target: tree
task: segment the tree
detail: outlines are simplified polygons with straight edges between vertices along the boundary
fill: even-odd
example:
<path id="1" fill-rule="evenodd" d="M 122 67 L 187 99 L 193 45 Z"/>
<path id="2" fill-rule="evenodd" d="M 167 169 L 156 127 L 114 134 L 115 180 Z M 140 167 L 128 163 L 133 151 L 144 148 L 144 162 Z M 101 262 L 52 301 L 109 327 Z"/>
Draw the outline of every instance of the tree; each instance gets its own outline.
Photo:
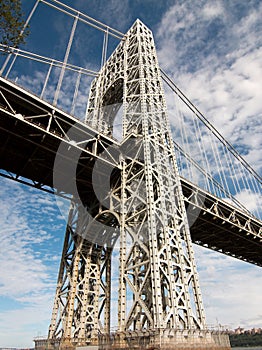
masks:
<path id="1" fill-rule="evenodd" d="M 0 0 L 0 44 L 4 45 L 7 47 L 18 47 L 20 44 L 25 42 L 25 39 L 29 32 L 27 27 L 24 31 L 25 22 L 23 16 L 21 5 L 21 0 Z"/>

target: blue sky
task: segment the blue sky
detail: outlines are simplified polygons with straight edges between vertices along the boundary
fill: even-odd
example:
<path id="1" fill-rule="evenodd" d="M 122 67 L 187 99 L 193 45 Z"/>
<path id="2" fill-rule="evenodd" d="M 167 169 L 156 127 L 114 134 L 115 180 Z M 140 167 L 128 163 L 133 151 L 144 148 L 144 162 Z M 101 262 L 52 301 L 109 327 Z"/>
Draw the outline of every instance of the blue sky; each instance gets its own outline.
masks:
<path id="1" fill-rule="evenodd" d="M 262 103 L 261 93 L 262 71 L 262 1 L 222 1 L 200 0 L 168 1 L 146 0 L 122 1 L 68 0 L 63 2 L 125 33 L 137 17 L 153 30 L 160 65 L 228 140 L 239 147 L 245 155 L 245 159 L 260 173 L 262 165 L 261 147 Z M 9 346 L 30 347 L 34 336 L 47 335 L 66 221 L 58 208 L 57 201 L 62 201 L 53 196 L 5 179 L 1 178 L 0 197 L 0 215 L 2 244 L 0 284 L 0 346 Z M 235 328 L 240 325 L 247 328 L 262 326 L 262 277 L 260 268 L 196 247 L 196 255 L 202 291 L 208 324 L 220 324 Z M 31 33 L 24 48 L 39 54 L 62 60 L 65 52 L 65 42 L 68 38 L 72 24 L 72 20 L 41 4 L 31 22 Z M 103 39 L 94 31 L 83 37 L 79 34 L 73 46 L 69 62 L 95 70 L 99 68 L 99 58 Z M 38 93 L 41 88 L 40 80 L 46 73 L 38 66 L 22 61 L 14 67 L 13 78 Z M 75 115 L 82 113 L 81 104 L 87 97 L 87 91 L 83 89 Z M 34 0 L 21 0 L 26 14 L 33 5 Z M 243 201 L 247 201 L 251 198 L 242 193 Z M 116 46 L 116 41 L 110 40 L 110 47 Z M 50 86 L 46 98 L 50 95 L 54 88 Z M 65 84 L 70 84 L 70 78 L 65 76 Z M 85 31 L 84 26 L 79 28 L 79 33 Z M 68 102 L 64 94 L 65 107 Z M 171 124 L 175 124 L 171 116 Z M 116 289 L 116 280 L 113 285 Z"/>

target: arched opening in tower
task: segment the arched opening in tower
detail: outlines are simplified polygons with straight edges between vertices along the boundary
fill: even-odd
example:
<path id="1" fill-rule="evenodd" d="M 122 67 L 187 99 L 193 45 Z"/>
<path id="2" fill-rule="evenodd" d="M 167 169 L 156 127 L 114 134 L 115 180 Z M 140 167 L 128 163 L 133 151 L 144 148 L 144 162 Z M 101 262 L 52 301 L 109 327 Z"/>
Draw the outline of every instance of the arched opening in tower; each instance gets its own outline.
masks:
<path id="1" fill-rule="evenodd" d="M 122 139 L 123 107 L 123 79 L 119 78 L 108 88 L 103 97 L 102 103 L 103 119 L 106 124 L 107 124 L 108 128 L 108 134 L 114 138 L 120 141 Z"/>

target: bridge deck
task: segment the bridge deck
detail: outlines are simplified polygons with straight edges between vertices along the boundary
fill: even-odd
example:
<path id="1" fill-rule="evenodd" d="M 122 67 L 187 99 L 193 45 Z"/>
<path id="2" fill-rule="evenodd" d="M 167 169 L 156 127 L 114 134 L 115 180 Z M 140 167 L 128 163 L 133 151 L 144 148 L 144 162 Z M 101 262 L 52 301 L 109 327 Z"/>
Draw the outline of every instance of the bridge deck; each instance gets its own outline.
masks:
<path id="1" fill-rule="evenodd" d="M 118 167 L 117 151 L 118 143 L 112 139 L 97 133 L 96 131 L 85 124 L 11 82 L 0 77 L 0 163 L 1 175 L 23 182 L 44 190 L 70 197 L 77 189 L 77 194 L 84 200 L 93 201 L 97 200 L 92 187 L 92 170 L 97 157 L 112 169 Z M 191 227 L 191 233 L 193 242 L 200 245 L 257 265 L 262 266 L 262 226 L 260 221 L 236 208 L 230 204 L 202 190 L 197 186 L 182 178 L 181 177 L 182 186 L 189 220 Z M 109 147 L 115 149 L 115 155 L 109 154 L 104 151 Z M 54 169 L 59 180 L 54 184 Z M 64 169 L 73 169 L 71 173 Z"/>

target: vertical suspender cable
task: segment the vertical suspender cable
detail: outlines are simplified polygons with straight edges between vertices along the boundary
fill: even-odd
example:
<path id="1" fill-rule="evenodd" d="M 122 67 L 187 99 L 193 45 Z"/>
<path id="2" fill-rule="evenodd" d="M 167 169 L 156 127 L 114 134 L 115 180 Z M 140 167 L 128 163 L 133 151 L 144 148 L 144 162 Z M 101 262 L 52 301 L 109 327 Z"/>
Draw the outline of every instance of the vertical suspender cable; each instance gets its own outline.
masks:
<path id="1" fill-rule="evenodd" d="M 15 62 L 18 55 L 16 54 L 18 53 L 15 53 L 12 61 L 11 64 L 10 64 L 8 69 L 5 75 L 5 78 L 9 78 L 8 77 L 13 66 Z"/>
<path id="2" fill-rule="evenodd" d="M 71 32 L 67 47 L 63 62 L 63 63 L 60 74 L 59 79 L 55 93 L 53 104 L 56 106 L 58 99 L 65 71 L 66 66 L 70 52 L 74 36 L 78 20 L 79 16 L 76 16 L 74 20 L 74 21 Z"/>
<path id="3" fill-rule="evenodd" d="M 228 158 L 228 153 L 225 147 L 222 148 L 222 149 L 224 156 L 225 162 L 226 160 L 226 164 L 228 171 L 228 175 L 232 182 L 232 184 L 234 188 L 235 194 L 238 192 L 234 176 L 232 166 L 230 166 Z"/>
<path id="4" fill-rule="evenodd" d="M 213 172 L 213 174 L 214 178 L 216 173 L 218 174 L 221 186 L 223 186 L 223 182 L 220 171 L 219 170 L 219 166 L 216 153 L 214 147 L 214 142 L 213 140 L 214 136 L 211 132 L 211 136 L 209 133 L 209 137 L 211 142 L 211 147 L 213 155 L 214 160 L 216 165 L 216 169 Z M 220 190 L 219 191 L 219 196 L 218 193 L 214 193 L 219 197 L 222 197 L 222 194 Z"/>
<path id="5" fill-rule="evenodd" d="M 104 31 L 103 46 L 102 52 L 101 63 L 101 68 L 103 67 L 106 61 L 107 55 L 108 39 L 108 26 L 105 32 Z"/>
<path id="6" fill-rule="evenodd" d="M 199 125 L 199 120 L 193 117 L 195 117 L 195 116 L 192 112 L 192 116 L 195 128 L 195 132 L 199 149 L 200 149 L 201 154 L 201 158 L 203 154 L 204 156 L 204 161 L 206 165 L 208 173 L 211 173 L 209 164 L 204 144 L 201 139 L 201 133 Z M 206 185 L 207 191 L 208 189 L 210 193 L 211 191 L 210 184 L 207 176 L 205 176 Z"/>
<path id="7" fill-rule="evenodd" d="M 72 105 L 70 113 L 72 115 L 74 115 L 76 103 L 77 98 L 78 94 L 79 88 L 81 77 L 81 68 L 78 73 L 77 79 L 76 83 L 75 88 L 73 99 Z"/>
<path id="8" fill-rule="evenodd" d="M 182 143 L 184 150 L 185 148 L 186 153 L 190 154 L 189 144 L 187 140 L 187 136 L 185 130 L 185 126 L 184 115 L 181 110 L 180 108 L 177 110 L 179 117 L 181 127 L 181 131 Z M 191 163 L 187 161 L 187 160 L 185 157 L 186 167 L 188 171 L 188 174 L 186 174 L 185 175 L 186 178 L 186 175 L 190 178 L 191 182 L 193 179 L 193 174 L 192 170 Z M 180 101 L 178 99 L 178 108 L 179 106 Z"/>
<path id="9" fill-rule="evenodd" d="M 228 141 L 224 139 L 220 133 L 214 127 L 188 99 L 181 91 L 163 71 L 161 71 L 163 79 L 171 89 L 192 112 L 195 116 L 201 120 L 210 131 L 208 134 L 211 142 L 212 158 L 217 168 L 213 176 L 219 177 L 220 184 L 225 187 L 225 192 L 230 192 L 229 189 L 237 194 L 246 189 L 252 194 L 260 195 L 261 191 L 259 187 L 261 183 L 261 176 L 254 170 Z M 215 186 L 215 194 L 219 196 L 222 194 L 220 186 Z M 182 138 L 188 142 L 188 138 L 182 135 L 186 135 L 183 124 L 181 130 Z M 220 149 L 218 149 L 219 145 L 217 143 L 219 140 L 223 146 L 221 150 L 221 154 L 219 154 Z M 208 159 L 205 147 L 204 152 L 205 161 Z M 185 158 L 188 170 L 190 169 L 187 158 Z M 223 165 L 221 157 L 226 158 Z M 209 182 L 209 185 L 213 187 L 215 183 Z M 198 124 L 194 124 L 195 130 L 197 130 Z M 206 164 L 212 165 L 211 161 Z M 216 194 L 218 189 L 220 194 Z"/>
<path id="10" fill-rule="evenodd" d="M 207 128 L 209 128 L 219 141 L 223 143 L 227 148 L 239 161 L 244 167 L 248 169 L 248 170 L 260 183 L 262 182 L 262 178 L 245 160 L 237 151 L 219 132 L 206 118 L 193 104 L 183 93 L 166 74 L 161 70 L 163 80 L 164 80 L 174 93 L 176 93 L 183 102 L 191 109 L 193 113 L 195 113 L 198 118 L 205 124 Z"/>
<path id="11" fill-rule="evenodd" d="M 219 143 L 217 141 L 215 145 L 216 146 L 215 149 L 216 152 L 218 157 L 219 165 L 218 172 L 219 170 L 222 174 L 222 179 L 223 183 L 222 181 L 223 187 L 225 187 L 227 191 L 227 192 L 231 193 L 229 189 L 228 183 L 226 177 L 226 175 L 224 169 L 224 165 L 222 163 L 220 153 L 219 147 Z"/>
<path id="12" fill-rule="evenodd" d="M 255 193 L 260 194 L 261 189 L 259 189 L 258 185 L 258 181 L 252 176 L 251 175 L 249 172 L 248 174 L 250 181 L 251 185 L 252 183 L 252 188 Z M 260 185 L 261 187 L 261 184 Z"/>
<path id="13" fill-rule="evenodd" d="M 41 93 L 40 98 L 43 98 L 47 84 L 50 76 L 53 65 L 53 60 L 52 60 L 47 73 L 46 77 Z"/>
<path id="14" fill-rule="evenodd" d="M 231 153 L 227 152 L 228 153 L 228 157 L 230 162 L 229 165 L 232 170 L 233 174 L 234 183 L 236 184 L 236 188 L 237 188 L 236 194 L 241 191 L 241 185 L 240 187 L 239 177 L 237 173 L 236 172 L 236 166 L 234 165 L 233 160 L 235 160 L 237 160 Z M 232 157 L 233 159 L 232 161 Z"/>
<path id="15" fill-rule="evenodd" d="M 241 190 L 248 189 L 249 189 L 249 186 L 247 181 L 245 177 L 245 175 L 240 163 L 237 163 L 238 168 L 240 173 L 241 178 L 243 186 L 241 189 Z"/>

